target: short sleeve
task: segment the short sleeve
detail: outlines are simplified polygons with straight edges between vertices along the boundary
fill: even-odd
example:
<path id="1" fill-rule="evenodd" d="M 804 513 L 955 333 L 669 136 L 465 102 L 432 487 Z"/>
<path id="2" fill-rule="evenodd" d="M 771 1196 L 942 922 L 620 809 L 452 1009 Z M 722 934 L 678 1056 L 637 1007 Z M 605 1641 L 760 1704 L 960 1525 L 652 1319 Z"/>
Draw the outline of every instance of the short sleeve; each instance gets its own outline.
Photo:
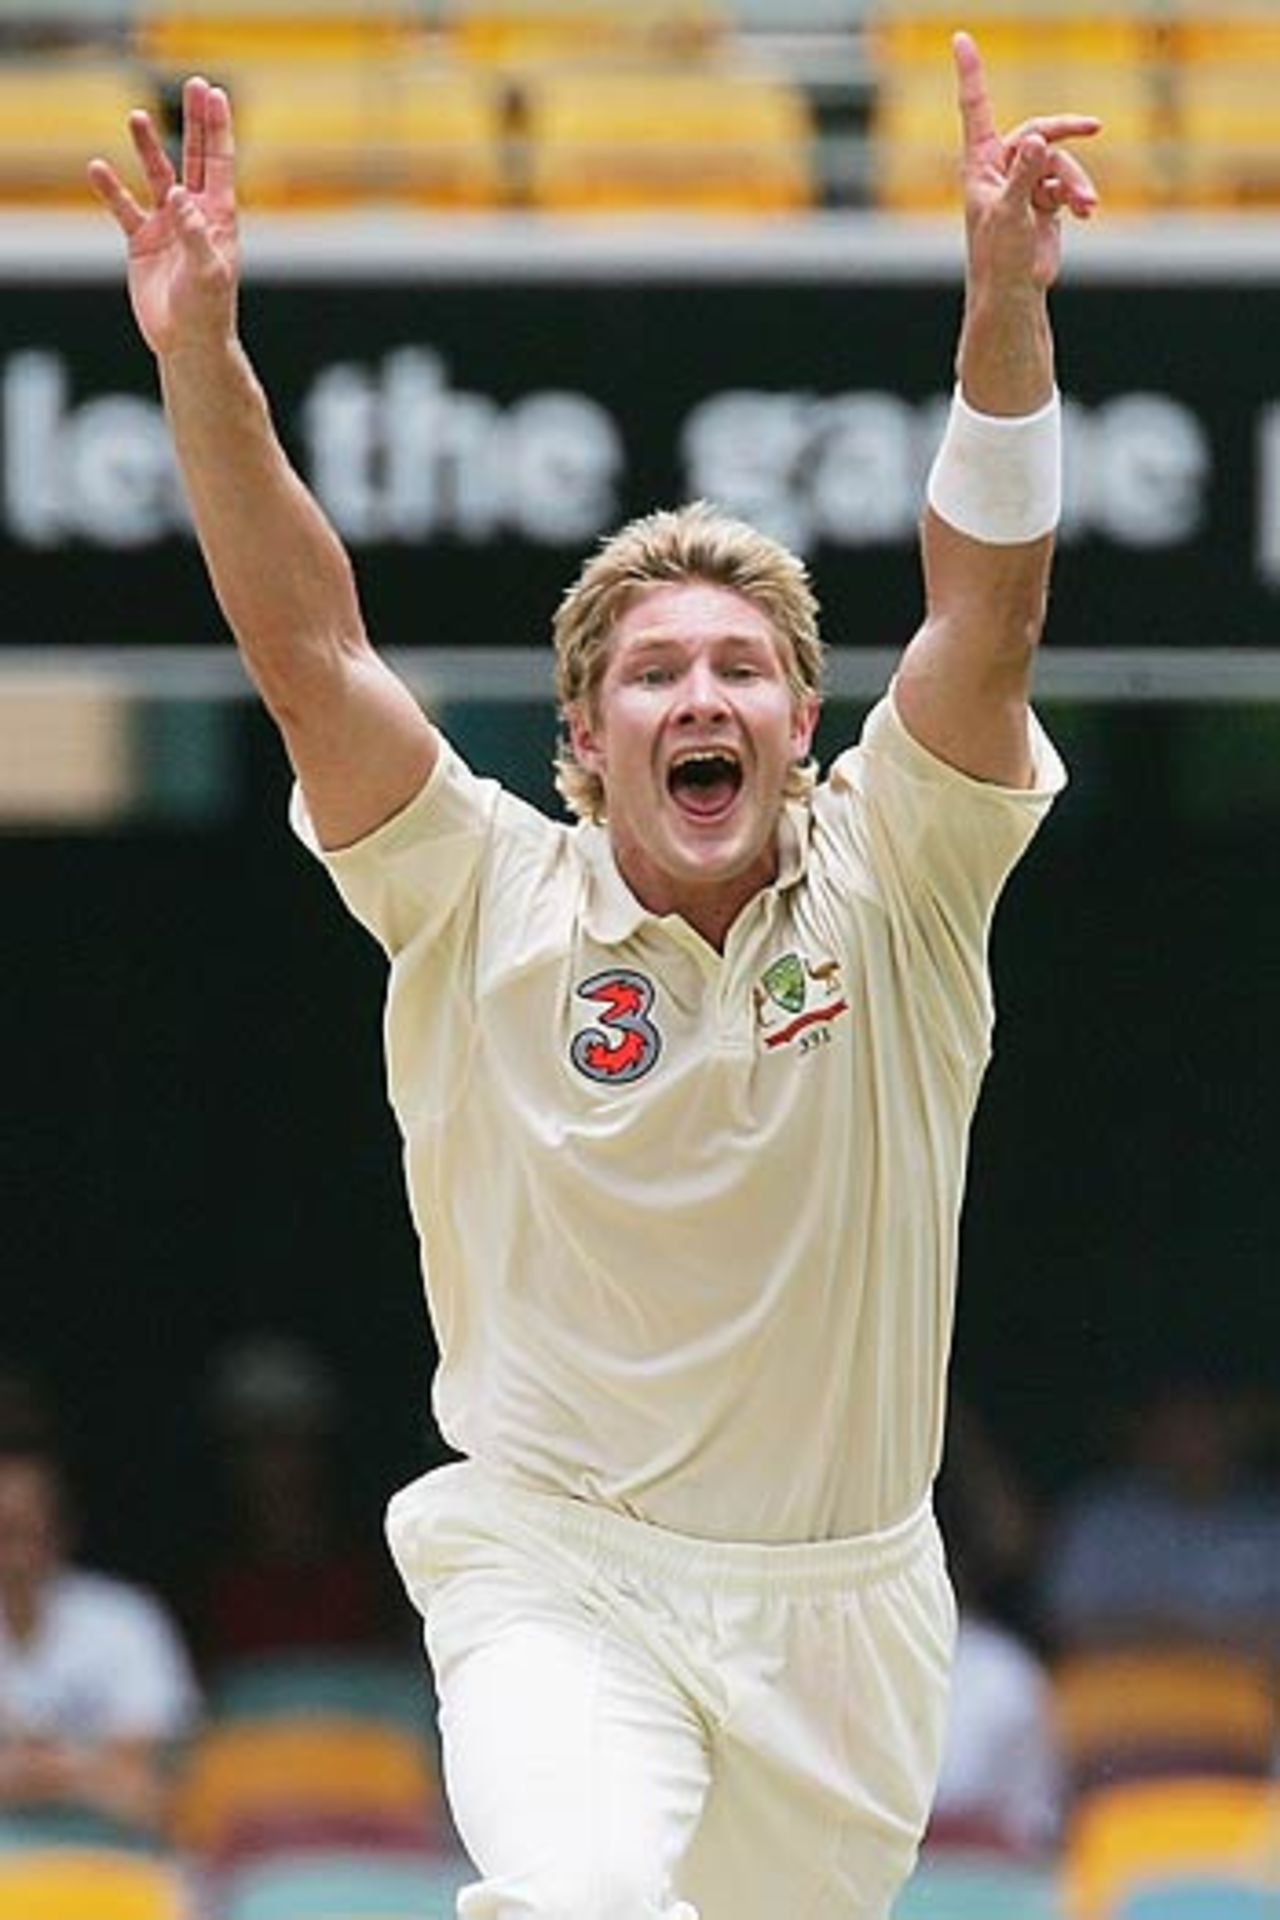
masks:
<path id="1" fill-rule="evenodd" d="M 1034 712 L 1027 714 L 1033 776 L 1027 788 L 1010 788 L 978 780 L 940 760 L 913 737 L 900 716 L 893 689 L 868 715 L 859 746 L 837 760 L 832 771 L 833 786 L 854 777 L 918 884 L 985 902 L 984 917 L 1011 869 L 1030 841 L 1067 780 L 1062 762 Z"/>
<path id="2" fill-rule="evenodd" d="M 854 884 L 871 893 L 890 918 L 897 943 L 930 1018 L 952 1048 L 970 1060 L 986 1053 L 992 1018 L 986 957 L 992 916 L 1004 882 L 1033 837 L 1067 778 L 1062 762 L 1035 715 L 1029 715 L 1033 784 L 1017 790 L 976 780 L 939 759 L 911 735 L 899 714 L 892 688 L 867 717 L 860 742 L 837 759 L 816 804 L 821 821 L 849 863 Z"/>
<path id="3" fill-rule="evenodd" d="M 301 841 L 326 867 L 348 909 L 393 958 L 413 939 L 431 936 L 443 926 L 472 887 L 491 838 L 503 791 L 496 781 L 478 778 L 448 742 L 444 742 L 430 778 L 404 808 L 364 838 L 338 850 L 326 850 L 320 845 L 300 787 L 295 786 L 290 805 L 290 823 Z"/>

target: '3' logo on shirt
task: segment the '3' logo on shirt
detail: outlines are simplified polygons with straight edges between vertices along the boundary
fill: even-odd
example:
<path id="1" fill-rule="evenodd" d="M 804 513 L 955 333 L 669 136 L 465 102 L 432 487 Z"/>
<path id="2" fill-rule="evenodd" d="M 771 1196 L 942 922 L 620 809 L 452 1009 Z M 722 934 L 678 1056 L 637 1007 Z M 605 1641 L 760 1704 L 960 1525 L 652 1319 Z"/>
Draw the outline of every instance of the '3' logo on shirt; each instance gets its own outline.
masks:
<path id="1" fill-rule="evenodd" d="M 654 984 L 641 973 L 625 969 L 598 971 L 577 987 L 577 996 L 595 1003 L 602 1009 L 596 1023 L 574 1034 L 569 1054 L 576 1069 L 595 1082 L 614 1085 L 630 1084 L 647 1073 L 657 1061 L 662 1045 L 662 1035 L 649 1016 L 655 996 Z"/>

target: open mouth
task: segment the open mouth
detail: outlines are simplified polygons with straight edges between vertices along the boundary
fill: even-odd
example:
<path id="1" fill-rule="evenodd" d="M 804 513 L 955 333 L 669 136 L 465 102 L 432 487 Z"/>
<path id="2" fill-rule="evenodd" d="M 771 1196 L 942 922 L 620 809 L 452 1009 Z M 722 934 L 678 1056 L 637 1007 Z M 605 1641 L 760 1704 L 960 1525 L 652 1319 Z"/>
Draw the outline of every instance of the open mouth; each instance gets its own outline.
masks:
<path id="1" fill-rule="evenodd" d="M 716 748 L 687 750 L 672 762 L 667 779 L 668 791 L 683 812 L 699 819 L 714 819 L 731 807 L 743 784 L 743 770 L 735 754 L 728 750 Z"/>

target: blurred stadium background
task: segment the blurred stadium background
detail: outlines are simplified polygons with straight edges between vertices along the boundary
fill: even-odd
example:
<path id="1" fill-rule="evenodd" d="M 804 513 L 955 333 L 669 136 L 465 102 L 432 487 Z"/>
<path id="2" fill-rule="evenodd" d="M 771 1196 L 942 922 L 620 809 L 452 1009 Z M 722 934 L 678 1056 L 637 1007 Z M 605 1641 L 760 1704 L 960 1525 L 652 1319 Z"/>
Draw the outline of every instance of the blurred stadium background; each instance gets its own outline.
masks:
<path id="1" fill-rule="evenodd" d="M 351 1415 L 347 1465 L 372 1530 L 386 1491 L 440 1454 L 426 1402 L 431 1357 L 379 1057 L 381 962 L 288 835 L 286 767 L 225 639 L 183 516 L 146 355 L 131 329 L 114 232 L 88 204 L 83 162 L 100 151 L 127 163 L 126 112 L 146 102 L 174 128 L 180 76 L 199 69 L 232 87 L 247 215 L 244 326 L 290 448 L 353 550 L 373 630 L 474 762 L 550 805 L 549 613 L 583 551 L 631 511 L 709 493 L 795 543 L 813 562 L 832 652 L 826 751 L 854 730 L 918 612 L 914 515 L 948 386 L 960 272 L 948 31 L 977 34 L 1006 121 L 1047 103 L 1100 111 L 1102 216 L 1070 239 L 1055 310 L 1068 415 L 1068 505 L 1039 688 L 1074 785 L 1005 899 L 995 952 L 1003 1021 L 974 1143 L 955 1379 L 1047 1511 L 1107 1457 L 1118 1418 L 1153 1380 L 1196 1363 L 1251 1409 L 1256 1465 L 1280 1484 L 1275 1140 L 1280 1136 L 1280 167 L 1280 7 L 1271 0 L 1023 0 L 617 0 L 5 0 L 0 11 L 0 868 L 7 905 L 2 1172 L 6 1265 L 0 1356 L 50 1381 L 76 1446 L 90 1558 L 164 1588 L 178 1580 L 208 1474 L 198 1403 L 212 1353 L 262 1328 L 305 1338 L 340 1371 Z M 1241 1795 L 1139 1813 L 1149 1835 L 1204 1833 L 1186 1886 L 1151 1905 L 1104 1820 L 1034 1867 L 981 1857 L 911 1896 L 910 1920 L 1220 1920 L 1277 1913 L 1275 1803 Z M 335 1892 L 339 1872 L 208 1895 L 220 1920 L 331 1920 L 449 1910 L 449 1858 L 437 1879 Z M 32 1894 L 0 1863 L 0 1920 L 148 1920 L 146 1888 Z M 1275 1774 L 1274 1692 L 1255 1775 Z"/>

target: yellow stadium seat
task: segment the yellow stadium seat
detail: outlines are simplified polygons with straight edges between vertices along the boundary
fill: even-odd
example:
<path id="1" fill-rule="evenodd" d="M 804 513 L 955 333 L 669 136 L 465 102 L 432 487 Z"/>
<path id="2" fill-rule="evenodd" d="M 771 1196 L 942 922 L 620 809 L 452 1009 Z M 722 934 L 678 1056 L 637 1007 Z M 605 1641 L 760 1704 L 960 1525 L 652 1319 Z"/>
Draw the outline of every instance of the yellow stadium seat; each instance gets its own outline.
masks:
<path id="1" fill-rule="evenodd" d="M 193 69 L 218 71 L 246 60 L 383 60 L 413 56 L 423 50 L 426 36 L 422 11 L 409 0 L 301 0 L 134 0 L 133 33 L 138 56 L 157 67 L 185 72 Z"/>
<path id="2" fill-rule="evenodd" d="M 1274 1781 L 1204 1778 L 1123 1783 L 1085 1797 L 1068 1830 L 1065 1853 L 1065 1882 L 1069 1920 L 1116 1920 L 1131 1892 L 1147 1883 L 1176 1876 L 1215 1877 L 1262 1889 L 1275 1887 L 1277 1836 L 1280 1832 L 1280 1798 Z"/>
<path id="3" fill-rule="evenodd" d="M 773 213 L 803 208 L 813 201 L 813 132 L 808 104 L 799 90 L 774 77 L 747 71 L 600 71 L 593 72 L 548 71 L 529 83 L 526 95 L 529 199 L 539 209 L 576 212 L 670 209 L 706 212 Z"/>
<path id="4" fill-rule="evenodd" d="M 1224 59 L 1247 66 L 1270 65 L 1280 59 L 1280 17 L 1271 1 L 1217 0 L 1212 4 L 1199 0 L 1194 5 L 1185 0 L 1170 10 L 1169 17 L 1181 57 L 1192 63 L 1202 59 Z"/>
<path id="5" fill-rule="evenodd" d="M 298 70 L 264 63 L 240 68 L 228 78 L 236 113 L 239 184 L 247 207 L 306 209 L 370 201 L 401 202 L 459 209 L 492 207 L 503 198 L 504 174 L 500 102 L 488 76 L 432 62 L 389 65 L 325 63 Z"/>
<path id="6" fill-rule="evenodd" d="M 964 12 L 964 22 L 979 43 L 999 126 L 1006 131 L 1034 114 L 1060 110 L 1096 113 L 1104 123 L 1097 143 L 1081 143 L 1081 155 L 1111 208 L 1147 208 L 1170 197 L 1162 94 L 1151 26 L 1143 10 L 1131 5 L 1109 13 L 1096 8 Z M 949 34 L 958 16 L 926 0 L 885 0 L 872 16 L 869 43 L 874 82 L 871 128 L 873 195 L 878 205 L 897 211 L 950 211 L 955 206 L 955 170 L 960 141 Z"/>
<path id="7" fill-rule="evenodd" d="M 263 1827 L 273 1816 L 292 1828 L 306 1815 L 376 1816 L 399 1823 L 420 1823 L 423 1834 L 438 1827 L 441 1798 L 438 1775 L 425 1745 L 404 1729 L 361 1719 L 309 1714 L 298 1718 L 276 1717 L 214 1723 L 199 1737 L 176 1789 L 175 1830 L 179 1843 L 200 1857 L 215 1858 L 235 1849 L 239 1829 Z"/>
<path id="8" fill-rule="evenodd" d="M 133 107 L 150 104 L 150 90 L 128 65 L 100 60 L 49 59 L 0 62 L 0 202 L 89 204 L 85 168 L 88 158 L 100 152 L 126 165 L 128 160 L 127 115 Z"/>
<path id="9" fill-rule="evenodd" d="M 1088 1651 L 1066 1657 L 1054 1669 L 1055 1712 L 1064 1758 L 1077 1790 L 1085 1790 L 1098 1781 L 1155 1774 L 1224 1772 L 1265 1775 L 1277 1746 L 1277 1710 L 1271 1678 L 1259 1661 L 1228 1649 L 1177 1646 Z"/>
<path id="10" fill-rule="evenodd" d="M 1176 54 L 1175 109 L 1177 133 L 1176 156 L 1181 194 L 1188 206 L 1280 205 L 1280 14 L 1256 6 L 1249 8 L 1204 8 L 1182 20 L 1173 30 L 1172 41 Z"/>
<path id="11" fill-rule="evenodd" d="M 194 1912 L 177 1871 L 159 1860 L 140 1855 L 99 1849 L 59 1848 L 0 1854 L 0 1920 L 192 1920 Z"/>
<path id="12" fill-rule="evenodd" d="M 1058 1734 L 1070 1764 L 1113 1764 L 1124 1753 L 1147 1753 L 1156 1765 L 1163 1755 L 1171 1767 L 1182 1756 L 1184 1772 L 1197 1772 L 1196 1760 L 1213 1754 L 1216 1763 L 1265 1772 L 1276 1745 L 1276 1701 L 1269 1673 L 1261 1661 L 1223 1646 L 1173 1645 L 1166 1647 L 1119 1647 L 1069 1654 L 1054 1667 L 1054 1703 Z"/>
<path id="13" fill-rule="evenodd" d="M 709 0 L 444 0 L 443 23 L 452 45 L 466 58 L 515 67 L 549 60 L 575 62 L 594 59 L 667 59 L 705 53 L 724 33 L 723 12 Z"/>

